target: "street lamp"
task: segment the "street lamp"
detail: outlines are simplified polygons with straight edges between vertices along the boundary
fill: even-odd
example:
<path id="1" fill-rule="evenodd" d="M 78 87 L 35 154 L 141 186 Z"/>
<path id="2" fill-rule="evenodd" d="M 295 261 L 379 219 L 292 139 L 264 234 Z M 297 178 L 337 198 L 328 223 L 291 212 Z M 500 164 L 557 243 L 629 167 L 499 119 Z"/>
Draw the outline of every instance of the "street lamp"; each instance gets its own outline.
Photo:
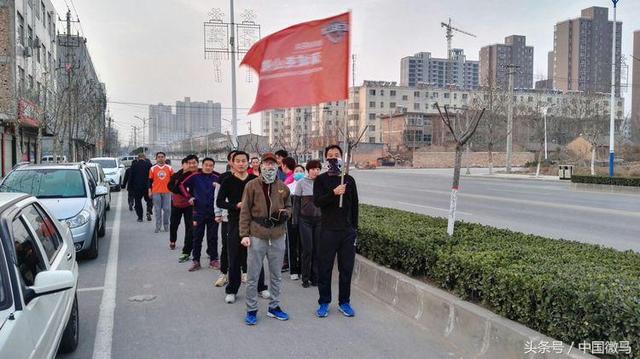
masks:
<path id="1" fill-rule="evenodd" d="M 620 0 L 612 0 L 613 6 L 613 20 L 612 43 L 612 64 L 611 87 L 610 120 L 610 139 L 609 174 L 610 178 L 614 176 L 614 166 L 615 154 L 614 150 L 615 120 L 615 114 L 616 108 L 615 104 L 616 74 L 616 50 L 617 28 L 616 18 L 617 4 Z"/>
<path id="2" fill-rule="evenodd" d="M 543 112 L 544 126 L 544 156 L 545 162 L 548 158 L 548 151 L 547 130 L 547 116 L 548 110 L 552 108 L 553 106 L 554 105 L 550 105 L 542 107 Z"/>
<path id="3" fill-rule="evenodd" d="M 145 154 L 145 128 L 146 124 L 149 119 L 138 117 L 140 116 L 134 115 L 134 117 L 142 121 L 143 122 L 142 131 L 142 144 L 143 154 Z"/>

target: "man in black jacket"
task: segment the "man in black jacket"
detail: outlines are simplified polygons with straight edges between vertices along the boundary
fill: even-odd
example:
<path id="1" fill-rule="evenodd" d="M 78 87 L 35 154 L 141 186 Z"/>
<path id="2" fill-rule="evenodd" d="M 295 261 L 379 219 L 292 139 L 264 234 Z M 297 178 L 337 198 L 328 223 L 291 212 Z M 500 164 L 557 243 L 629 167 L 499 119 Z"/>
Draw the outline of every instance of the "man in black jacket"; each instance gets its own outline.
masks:
<path id="1" fill-rule="evenodd" d="M 321 235 L 318 244 L 318 272 L 319 306 L 316 312 L 318 317 L 327 317 L 329 310 L 329 304 L 332 298 L 331 293 L 331 280 L 334 261 L 337 256 L 339 275 L 339 311 L 348 317 L 353 317 L 355 313 L 350 304 L 350 296 L 351 278 L 354 265 L 358 223 L 358 194 L 355 180 L 350 175 L 344 175 L 344 184 L 341 184 L 341 175 L 343 170 L 342 155 L 342 149 L 336 145 L 330 145 L 325 150 L 325 157 L 329 165 L 328 172 L 322 174 L 314 181 L 313 190 L 314 204 L 321 209 Z M 342 196 L 342 206 L 339 205 Z"/>
<path id="2" fill-rule="evenodd" d="M 133 191 L 135 204 L 135 210 L 138 218 L 138 222 L 143 222 L 143 217 L 142 200 L 144 197 L 147 204 L 146 208 L 147 210 L 147 220 L 151 222 L 152 206 L 147 199 L 148 198 L 149 182 L 149 171 L 152 166 L 150 162 L 145 160 L 145 156 L 142 153 L 138 155 L 138 159 L 132 164 L 130 171 L 130 175 L 128 179 L 129 183 L 128 184 L 129 191 Z"/>

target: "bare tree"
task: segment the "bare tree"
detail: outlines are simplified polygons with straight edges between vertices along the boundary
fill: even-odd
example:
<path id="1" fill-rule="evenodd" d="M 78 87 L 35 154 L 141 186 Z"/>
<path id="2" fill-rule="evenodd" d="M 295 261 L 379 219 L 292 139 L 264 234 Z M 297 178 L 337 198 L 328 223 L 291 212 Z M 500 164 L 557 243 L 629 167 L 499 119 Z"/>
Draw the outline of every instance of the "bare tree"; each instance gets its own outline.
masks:
<path id="1" fill-rule="evenodd" d="M 474 111 L 473 118 L 464 129 L 455 130 L 446 105 L 444 107 L 444 116 L 438 103 L 436 103 L 436 107 L 444 124 L 452 135 L 456 144 L 456 148 L 453 180 L 449 211 L 447 232 L 450 236 L 453 235 L 456 215 L 457 198 L 457 194 L 459 187 L 460 171 L 462 159 L 462 154 L 465 145 L 472 137 L 476 131 L 485 111 L 484 107 L 480 112 L 473 110 L 465 110 L 468 111 Z"/>
<path id="2" fill-rule="evenodd" d="M 506 138 L 508 134 L 506 133 L 507 123 L 506 113 L 508 105 L 508 92 L 501 88 L 493 85 L 490 80 L 490 86 L 483 87 L 477 91 L 472 99 L 470 108 L 477 111 L 486 108 L 485 117 L 478 129 L 479 134 L 478 139 L 474 141 L 474 147 L 486 148 L 489 158 L 489 173 L 493 175 L 493 169 L 494 165 L 493 154 L 497 144 L 503 142 Z"/>

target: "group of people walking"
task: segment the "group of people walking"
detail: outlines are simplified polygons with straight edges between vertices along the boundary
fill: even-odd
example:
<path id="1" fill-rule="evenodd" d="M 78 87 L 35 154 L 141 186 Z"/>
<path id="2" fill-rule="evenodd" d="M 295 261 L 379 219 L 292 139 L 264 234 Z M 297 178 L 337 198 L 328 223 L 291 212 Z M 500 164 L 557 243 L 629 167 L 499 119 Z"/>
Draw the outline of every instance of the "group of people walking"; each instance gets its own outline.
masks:
<path id="1" fill-rule="evenodd" d="M 337 256 L 339 275 L 338 311 L 349 318 L 356 314 L 350 304 L 351 277 L 353 272 L 358 223 L 358 195 L 355 181 L 351 176 L 343 174 L 342 149 L 335 144 L 324 149 L 326 172 L 320 160 L 312 160 L 303 165 L 299 164 L 283 150 L 251 158 L 247 152 L 231 151 L 227 157 L 227 172 L 219 173 L 214 170 L 215 162 L 212 158 L 205 158 L 200 162 L 196 155 L 189 155 L 182 160 L 182 168 L 176 172 L 166 162 L 166 154 L 158 152 L 154 166 L 141 154 L 126 173 L 125 182 L 130 194 L 129 208 L 135 211 L 139 222 L 143 221 L 142 198 L 147 204 L 147 220 L 150 220 L 155 208 L 155 232 L 169 231 L 169 249 L 176 250 L 178 226 L 184 218 L 184 243 L 178 262 L 191 261 L 190 272 L 201 269 L 202 242 L 206 236 L 209 267 L 222 272 L 213 284 L 218 287 L 225 286 L 225 303 L 235 303 L 242 282 L 246 283 L 246 325 L 257 324 L 258 296 L 271 300 L 266 315 L 281 320 L 288 320 L 289 316 L 282 308 L 280 299 L 282 294 L 282 273 L 288 270 L 292 280 L 301 280 L 303 287 L 317 286 L 319 293 L 317 317 L 327 317 L 332 299 L 331 282 L 334 263 Z M 268 287 L 265 282 L 265 257 L 269 274 Z M 218 231 L 220 231 L 221 251 L 218 252 Z"/>

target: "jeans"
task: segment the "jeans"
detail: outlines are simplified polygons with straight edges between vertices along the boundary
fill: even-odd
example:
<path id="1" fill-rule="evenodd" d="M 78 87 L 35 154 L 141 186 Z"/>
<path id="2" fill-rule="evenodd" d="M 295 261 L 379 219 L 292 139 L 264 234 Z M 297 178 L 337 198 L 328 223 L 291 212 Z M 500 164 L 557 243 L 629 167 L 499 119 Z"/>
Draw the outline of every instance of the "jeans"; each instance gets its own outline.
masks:
<path id="1" fill-rule="evenodd" d="M 180 207 L 171 207 L 170 235 L 170 242 L 175 243 L 177 240 L 177 233 L 182 217 L 184 217 L 185 227 L 184 244 L 182 252 L 184 254 L 191 254 L 193 246 L 193 232 L 192 207 L 178 208 Z"/>
<path id="2" fill-rule="evenodd" d="M 280 307 L 280 294 L 282 278 L 281 270 L 286 249 L 285 240 L 285 235 L 279 238 L 271 240 L 265 240 L 254 237 L 251 237 L 251 245 L 247 248 L 248 257 L 247 261 L 248 269 L 248 276 L 246 292 L 246 301 L 247 311 L 253 311 L 258 309 L 257 294 L 257 286 L 259 277 L 262 269 L 265 256 L 267 257 L 269 266 L 271 299 L 269 304 L 269 308 Z"/>
<path id="3" fill-rule="evenodd" d="M 155 215 L 156 223 L 156 230 L 160 230 L 162 224 L 164 228 L 168 228 L 169 224 L 171 205 L 171 193 L 152 193 L 153 205 L 156 209 Z"/>
<path id="4" fill-rule="evenodd" d="M 228 254 L 228 283 L 225 289 L 226 294 L 237 294 L 238 291 L 241 284 L 241 271 L 243 267 L 246 268 L 247 262 L 247 248 L 240 243 L 238 221 L 229 221 L 229 234 L 226 247 Z M 264 272 L 263 265 L 258 279 L 258 286 L 257 290 L 260 292 L 269 288 L 264 283 Z"/>
<path id="5" fill-rule="evenodd" d="M 339 304 L 349 303 L 350 299 L 350 294 L 351 280 L 355 258 L 355 246 L 357 235 L 356 229 L 351 228 L 337 231 L 321 229 L 321 237 L 318 243 L 318 262 L 319 272 L 318 281 L 319 297 L 318 304 L 331 303 L 331 280 L 334 261 L 337 255 L 338 268 L 339 272 Z"/>

